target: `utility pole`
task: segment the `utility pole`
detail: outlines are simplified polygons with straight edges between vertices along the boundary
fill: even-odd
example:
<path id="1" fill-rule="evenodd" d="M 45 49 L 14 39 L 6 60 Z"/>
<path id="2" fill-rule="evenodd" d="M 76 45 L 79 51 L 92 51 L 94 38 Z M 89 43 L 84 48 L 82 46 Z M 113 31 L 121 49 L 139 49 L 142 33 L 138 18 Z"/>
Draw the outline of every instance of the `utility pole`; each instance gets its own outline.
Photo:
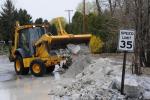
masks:
<path id="1" fill-rule="evenodd" d="M 71 19 L 71 12 L 73 12 L 73 10 L 66 10 L 64 11 L 68 12 L 68 16 L 69 20 L 68 18 L 69 22 L 69 27 L 68 31 L 71 32 L 71 25 L 70 27 Z"/>
<path id="2" fill-rule="evenodd" d="M 86 33 L 87 29 L 87 25 L 86 12 L 86 4 L 85 0 L 83 0 L 83 33 Z"/>
<path id="3" fill-rule="evenodd" d="M 64 11 L 68 12 L 69 24 L 70 26 L 71 20 L 71 12 L 73 12 L 73 10 L 66 10 Z"/>

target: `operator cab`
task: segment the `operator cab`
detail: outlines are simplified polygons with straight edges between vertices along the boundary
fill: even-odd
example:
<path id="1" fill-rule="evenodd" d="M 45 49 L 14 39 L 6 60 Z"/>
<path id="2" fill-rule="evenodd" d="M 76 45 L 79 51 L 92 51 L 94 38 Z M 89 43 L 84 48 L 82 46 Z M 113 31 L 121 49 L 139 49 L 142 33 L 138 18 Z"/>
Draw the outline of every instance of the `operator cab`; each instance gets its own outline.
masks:
<path id="1" fill-rule="evenodd" d="M 23 51 L 25 55 L 24 57 L 31 57 L 34 53 L 33 42 L 34 44 L 36 40 L 37 41 L 42 35 L 46 33 L 45 28 L 46 27 L 40 26 L 35 26 L 27 28 L 26 28 L 19 30 L 18 34 L 19 32 L 19 34 L 18 48 L 21 48 Z"/>

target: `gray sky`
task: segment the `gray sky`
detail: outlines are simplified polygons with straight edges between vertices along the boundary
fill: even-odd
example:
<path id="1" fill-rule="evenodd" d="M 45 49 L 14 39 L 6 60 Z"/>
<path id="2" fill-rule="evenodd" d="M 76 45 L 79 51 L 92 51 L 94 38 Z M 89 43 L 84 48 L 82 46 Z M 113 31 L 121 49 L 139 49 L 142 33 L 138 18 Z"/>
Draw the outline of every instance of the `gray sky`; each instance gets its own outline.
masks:
<path id="1" fill-rule="evenodd" d="M 34 21 L 37 18 L 42 17 L 44 19 L 51 20 L 53 18 L 62 16 L 68 19 L 68 13 L 64 11 L 68 9 L 74 10 L 71 15 L 73 15 L 79 3 L 83 1 L 84 0 L 13 0 L 15 4 L 16 7 L 18 8 L 22 8 L 27 10 L 29 14 L 31 14 Z"/>

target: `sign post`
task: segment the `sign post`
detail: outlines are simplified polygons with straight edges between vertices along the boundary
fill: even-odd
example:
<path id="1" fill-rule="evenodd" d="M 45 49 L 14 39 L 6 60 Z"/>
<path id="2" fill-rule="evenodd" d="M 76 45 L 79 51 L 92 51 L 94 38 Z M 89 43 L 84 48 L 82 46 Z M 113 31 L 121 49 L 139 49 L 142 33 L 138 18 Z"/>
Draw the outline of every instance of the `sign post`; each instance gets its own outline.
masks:
<path id="1" fill-rule="evenodd" d="M 118 49 L 119 51 L 123 51 L 124 53 L 123 64 L 122 73 L 121 88 L 121 94 L 124 94 L 124 86 L 125 76 L 126 62 L 126 58 L 127 52 L 133 52 L 134 48 L 134 41 L 135 31 L 131 30 L 120 30 L 119 38 Z"/>
<path id="2" fill-rule="evenodd" d="M 122 74 L 121 87 L 121 93 L 123 96 L 124 92 L 124 85 L 125 75 L 126 63 L 126 57 L 127 53 L 128 52 L 124 51 L 124 56 L 123 63 Z"/>

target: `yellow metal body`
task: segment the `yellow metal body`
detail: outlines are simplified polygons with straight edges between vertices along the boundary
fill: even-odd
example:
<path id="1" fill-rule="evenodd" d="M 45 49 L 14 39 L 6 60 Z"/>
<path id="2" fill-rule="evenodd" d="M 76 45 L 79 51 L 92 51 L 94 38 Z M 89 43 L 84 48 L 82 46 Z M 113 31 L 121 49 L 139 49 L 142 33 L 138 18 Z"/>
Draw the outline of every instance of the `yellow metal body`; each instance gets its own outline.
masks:
<path id="1" fill-rule="evenodd" d="M 21 65 L 19 60 L 17 60 L 16 63 L 16 70 L 19 71 L 20 71 L 21 67 L 20 69 L 20 65 Z"/>
<path id="2" fill-rule="evenodd" d="M 47 43 L 49 47 L 50 46 L 54 43 L 56 44 L 59 43 L 63 42 L 67 40 L 71 41 L 72 40 L 84 40 L 89 41 L 91 37 L 91 34 L 77 35 L 69 34 L 64 30 L 63 29 L 61 25 L 61 23 L 59 19 L 58 17 L 58 20 L 60 31 L 57 36 L 51 36 L 47 34 L 42 35 L 40 39 L 34 42 L 36 43 L 32 44 L 36 47 L 36 54 L 29 58 L 23 58 L 23 61 L 24 67 L 29 67 L 32 61 L 36 59 L 40 59 L 44 62 L 47 67 L 61 63 L 59 62 L 64 59 L 61 55 L 51 56 L 48 51 L 46 43 Z M 14 59 L 16 58 L 16 54 L 15 53 L 18 46 L 19 34 L 18 30 L 22 30 L 26 28 L 30 28 L 34 26 L 35 25 L 28 25 L 20 26 L 18 22 L 16 24 L 15 31 L 15 35 L 14 46 L 12 46 L 11 50 L 11 54 L 10 54 Z M 36 65 L 34 66 L 35 72 L 36 72 L 40 71 L 38 70 L 38 66 Z M 19 64 L 18 62 L 17 64 Z M 19 71 L 19 68 L 18 69 Z"/>
<path id="3" fill-rule="evenodd" d="M 29 58 L 23 58 L 23 61 L 24 67 L 29 67 L 31 63 L 35 58 L 33 57 Z"/>
<path id="4" fill-rule="evenodd" d="M 64 29 L 63 31 L 62 25 L 60 19 L 61 18 L 56 18 L 58 23 L 59 29 L 61 31 L 58 31 L 58 35 L 68 35 L 68 34 Z"/>
<path id="5" fill-rule="evenodd" d="M 54 65 L 59 64 L 62 59 L 63 61 L 63 58 L 61 57 L 56 56 L 52 56 L 52 57 L 43 58 L 37 57 L 33 58 L 35 57 L 27 58 L 23 58 L 23 61 L 24 67 L 29 67 L 31 63 L 34 59 L 40 59 L 45 62 L 46 67 L 48 67 Z"/>
<path id="6" fill-rule="evenodd" d="M 36 73 L 40 73 L 41 71 L 40 66 L 38 64 L 34 64 L 33 67 L 33 71 Z"/>
<path id="7" fill-rule="evenodd" d="M 28 58 L 23 58 L 23 61 L 24 67 L 29 67 L 32 61 L 36 59 L 40 59 L 45 62 L 45 63 L 47 67 L 53 65 L 60 63 L 60 62 L 62 59 L 62 57 L 58 56 L 50 56 L 47 50 L 47 48 L 45 44 L 43 42 L 42 44 L 42 40 L 44 42 L 45 40 L 49 40 L 50 38 L 51 37 L 45 38 L 45 35 L 47 36 L 46 34 L 43 36 L 41 37 L 44 37 L 38 40 L 41 41 L 42 45 L 36 45 L 37 43 L 34 45 L 37 46 L 35 57 L 34 54 L 32 57 Z M 20 26 L 18 22 L 16 22 L 15 33 L 14 47 L 13 45 L 11 48 L 11 54 L 10 54 L 15 60 L 16 56 L 15 51 L 16 51 L 18 44 L 19 37 L 19 33 L 18 31 L 26 28 L 30 28 L 34 26 L 32 25 L 28 25 Z M 20 66 L 19 63 L 19 62 L 18 60 L 17 66 Z M 19 71 L 19 67 L 17 68 Z M 40 26 L 39 24 L 38 26 Z"/>

